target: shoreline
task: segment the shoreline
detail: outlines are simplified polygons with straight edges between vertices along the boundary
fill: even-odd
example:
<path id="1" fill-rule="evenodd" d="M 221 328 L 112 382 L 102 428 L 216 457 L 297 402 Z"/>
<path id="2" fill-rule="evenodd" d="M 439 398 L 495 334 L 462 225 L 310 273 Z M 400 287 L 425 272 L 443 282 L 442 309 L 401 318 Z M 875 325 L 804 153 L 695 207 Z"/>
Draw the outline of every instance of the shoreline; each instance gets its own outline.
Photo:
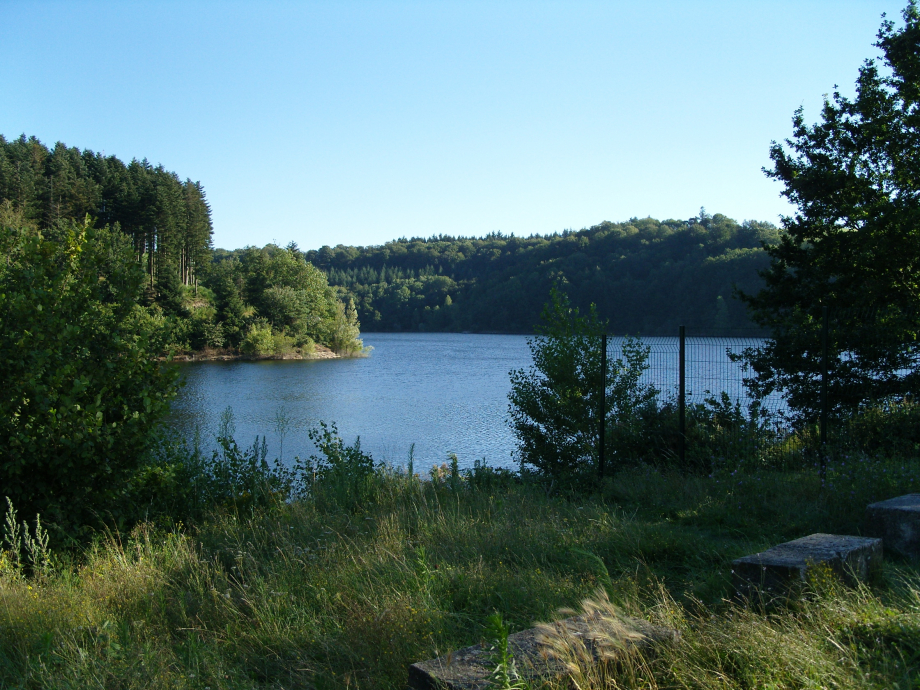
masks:
<path id="1" fill-rule="evenodd" d="M 237 353 L 225 350 L 217 351 L 205 351 L 177 354 L 170 357 L 159 357 L 158 361 L 176 363 L 228 361 L 251 361 L 274 360 L 317 360 L 340 359 L 347 358 L 324 346 L 316 345 L 314 352 L 308 354 L 293 352 L 280 354 L 260 355 Z"/>

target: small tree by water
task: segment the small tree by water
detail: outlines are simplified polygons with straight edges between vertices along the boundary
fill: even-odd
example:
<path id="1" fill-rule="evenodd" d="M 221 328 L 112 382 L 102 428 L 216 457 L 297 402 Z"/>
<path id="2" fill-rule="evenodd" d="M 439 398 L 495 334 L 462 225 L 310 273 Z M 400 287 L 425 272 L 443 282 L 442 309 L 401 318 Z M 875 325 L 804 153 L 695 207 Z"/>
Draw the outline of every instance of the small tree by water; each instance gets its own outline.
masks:
<path id="1" fill-rule="evenodd" d="M 561 290 L 552 288 L 550 301 L 544 306 L 537 336 L 528 340 L 534 364 L 531 368 L 510 371 L 509 422 L 515 433 L 523 464 L 532 466 L 541 474 L 552 479 L 566 481 L 597 470 L 600 433 L 610 435 L 613 426 L 629 424 L 638 412 L 649 406 L 655 406 L 658 392 L 653 386 L 639 383 L 640 376 L 648 367 L 648 347 L 631 338 L 624 340 L 621 358 L 605 358 L 601 348 L 606 346 L 606 324 L 600 321 L 593 304 L 586 315 L 581 315 Z M 604 419 L 600 397 L 605 394 Z"/>

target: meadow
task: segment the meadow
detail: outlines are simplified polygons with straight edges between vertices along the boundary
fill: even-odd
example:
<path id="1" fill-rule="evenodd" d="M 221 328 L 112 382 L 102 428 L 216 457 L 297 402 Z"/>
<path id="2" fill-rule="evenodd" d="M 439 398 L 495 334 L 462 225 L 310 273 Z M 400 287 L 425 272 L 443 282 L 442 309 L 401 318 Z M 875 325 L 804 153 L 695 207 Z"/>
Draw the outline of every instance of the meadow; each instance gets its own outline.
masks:
<path id="1" fill-rule="evenodd" d="M 160 517 L 137 525 L 130 534 L 101 536 L 84 551 L 56 553 L 36 539 L 34 522 L 29 521 L 30 548 L 16 548 L 9 519 L 0 570 L 0 688 L 405 688 L 408 664 L 488 639 L 487 619 L 498 612 L 513 632 L 558 617 L 592 599 L 610 609 L 678 629 L 681 641 L 652 657 L 595 669 L 572 656 L 570 683 L 584 688 L 916 688 L 920 674 L 920 574 L 913 564 L 888 557 L 880 580 L 854 590 L 820 577 L 787 603 L 769 609 L 732 598 L 731 559 L 813 532 L 858 534 L 866 504 L 917 489 L 917 463 L 844 457 L 831 464 L 824 482 L 814 468 L 791 471 L 724 469 L 707 476 L 641 466 L 623 469 L 589 491 L 550 491 L 536 479 L 482 466 L 464 472 L 445 464 L 424 477 L 381 466 L 359 477 L 331 473 L 295 500 L 255 501 L 245 492 L 211 507 L 191 526 Z"/>

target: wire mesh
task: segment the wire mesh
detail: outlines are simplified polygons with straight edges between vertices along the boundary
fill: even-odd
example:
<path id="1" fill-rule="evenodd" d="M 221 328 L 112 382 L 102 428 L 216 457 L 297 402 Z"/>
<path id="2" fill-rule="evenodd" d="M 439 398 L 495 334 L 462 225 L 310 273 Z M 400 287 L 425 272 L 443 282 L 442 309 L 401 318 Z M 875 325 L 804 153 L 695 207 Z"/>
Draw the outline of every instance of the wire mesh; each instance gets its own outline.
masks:
<path id="1" fill-rule="evenodd" d="M 724 336 L 688 335 L 684 340 L 685 377 L 684 426 L 680 428 L 680 337 L 655 337 L 638 340 L 647 353 L 646 367 L 639 384 L 653 386 L 658 392 L 655 408 L 639 412 L 627 425 L 620 419 L 608 433 L 607 452 L 615 462 L 681 463 L 689 468 L 711 472 L 744 464 L 777 469 L 813 467 L 824 473 L 826 464 L 842 457 L 913 458 L 920 456 L 920 407 L 913 401 L 920 368 L 920 352 L 914 331 L 906 327 L 914 321 L 900 312 L 833 310 L 826 316 L 807 316 L 777 340 L 741 334 Z M 767 387 L 755 380 L 751 360 L 764 353 L 786 357 L 786 372 Z M 608 358 L 624 361 L 625 337 L 608 340 Z"/>

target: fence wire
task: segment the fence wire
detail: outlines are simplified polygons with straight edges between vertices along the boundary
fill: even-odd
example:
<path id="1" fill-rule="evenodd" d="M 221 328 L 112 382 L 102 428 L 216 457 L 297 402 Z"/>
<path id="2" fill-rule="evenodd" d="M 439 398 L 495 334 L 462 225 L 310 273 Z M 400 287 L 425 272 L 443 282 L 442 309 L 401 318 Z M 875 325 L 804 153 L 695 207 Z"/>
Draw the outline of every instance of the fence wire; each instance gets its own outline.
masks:
<path id="1" fill-rule="evenodd" d="M 920 454 L 920 407 L 913 401 L 920 362 L 920 350 L 906 325 L 914 322 L 900 313 L 838 310 L 805 317 L 779 341 L 750 335 L 722 336 L 687 335 L 684 339 L 684 369 L 683 428 L 680 411 L 680 337 L 643 338 L 640 342 L 648 351 L 647 369 L 639 381 L 659 390 L 656 410 L 645 410 L 628 423 L 619 422 L 609 431 L 606 444 L 612 463 L 636 461 L 683 465 L 687 468 L 712 472 L 745 464 L 774 469 L 800 469 L 814 466 L 823 475 L 829 462 L 850 458 L 916 459 Z M 749 357 L 766 352 L 785 357 L 785 347 L 799 358 L 772 390 L 757 385 Z M 622 359 L 625 338 L 608 339 L 608 359 Z"/>

